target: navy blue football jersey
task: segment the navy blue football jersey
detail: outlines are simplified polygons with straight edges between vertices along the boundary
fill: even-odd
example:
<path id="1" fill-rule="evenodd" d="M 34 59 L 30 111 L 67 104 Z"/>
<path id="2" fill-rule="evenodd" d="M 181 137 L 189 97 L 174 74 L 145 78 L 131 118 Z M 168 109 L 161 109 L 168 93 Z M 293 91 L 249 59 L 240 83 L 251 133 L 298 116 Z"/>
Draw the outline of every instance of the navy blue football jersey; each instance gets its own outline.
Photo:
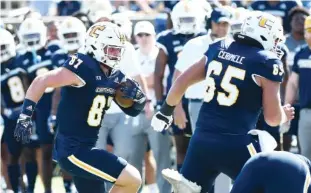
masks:
<path id="1" fill-rule="evenodd" d="M 46 47 L 48 51 L 49 50 L 52 54 L 54 53 L 58 50 L 61 49 L 61 42 L 58 40 L 53 40 L 49 42 L 48 42 Z"/>
<path id="2" fill-rule="evenodd" d="M 8 61 L 4 63 L 1 63 L 1 86 L 2 106 L 6 108 L 14 108 L 19 107 L 23 104 L 24 98 L 26 94 L 26 90 L 29 85 L 28 81 L 27 80 L 27 71 L 22 68 L 18 67 L 17 63 L 15 63 L 19 60 L 17 58 L 13 58 Z"/>
<path id="3" fill-rule="evenodd" d="M 52 63 L 51 58 L 52 54 L 51 51 L 46 49 L 47 48 L 43 48 L 35 52 L 27 52 L 23 55 L 20 57 L 20 61 L 19 62 L 20 66 L 27 70 L 28 75 L 31 82 L 38 76 L 43 74 L 54 69 L 55 68 Z M 49 110 L 51 106 L 52 95 L 54 90 L 54 88 L 47 88 L 44 95 L 42 97 L 39 101 L 36 107 L 37 109 L 50 111 Z"/>
<path id="4" fill-rule="evenodd" d="M 84 85 L 62 87 L 61 92 L 61 98 L 58 109 L 57 116 L 59 136 L 65 136 L 62 138 L 77 138 L 78 141 L 82 142 L 83 140 L 90 141 L 95 143 L 102 120 L 105 112 L 109 107 L 115 95 L 115 89 L 126 76 L 119 70 L 113 70 L 109 77 L 106 76 L 101 69 L 99 62 L 90 56 L 78 53 L 69 58 L 62 67 L 66 68 L 76 74 L 80 78 Z"/>
<path id="5" fill-rule="evenodd" d="M 186 34 L 177 34 L 172 30 L 167 30 L 160 33 L 157 38 L 157 44 L 159 48 L 163 49 L 163 50 L 167 56 L 168 60 L 167 62 L 169 69 L 169 75 L 167 79 L 167 90 L 168 92 L 172 84 L 172 82 L 173 74 L 175 69 L 174 67 L 177 61 L 178 57 L 178 56 L 183 49 L 184 46 L 189 40 L 194 38 L 198 36 L 204 35 L 204 33 L 194 34 L 184 35 Z"/>
<path id="6" fill-rule="evenodd" d="M 278 1 L 275 5 L 271 5 L 268 1 L 255 1 L 250 5 L 250 9 L 266 12 L 267 12 L 275 16 L 282 18 L 283 22 L 284 31 L 289 32 L 290 32 L 290 23 L 289 18 L 288 16 L 291 9 L 301 4 L 302 3 L 298 4 L 299 1 L 291 0 L 288 0 L 284 1 Z"/>
<path id="7" fill-rule="evenodd" d="M 311 89 L 310 85 L 311 79 L 311 51 L 309 47 L 308 46 L 304 46 L 301 50 L 297 52 L 294 58 L 294 63 L 292 69 L 292 71 L 298 74 L 299 74 L 299 97 L 300 107 L 303 108 L 311 108 Z"/>
<path id="8" fill-rule="evenodd" d="M 69 55 L 67 51 L 63 49 L 57 49 L 59 50 L 55 51 L 51 59 L 52 61 L 52 65 L 55 67 L 59 67 L 63 65 L 67 59 L 68 59 Z"/>
<path id="9" fill-rule="evenodd" d="M 219 133 L 246 134 L 249 130 L 254 129 L 262 106 L 262 88 L 256 84 L 254 77 L 256 75 L 278 82 L 282 82 L 283 72 L 283 65 L 275 53 L 261 49 L 257 47 L 246 45 L 228 38 L 211 44 L 209 48 L 205 54 L 207 58 L 206 69 L 206 77 L 205 82 L 207 87 L 205 92 L 203 105 L 202 105 L 197 123 L 197 128 Z"/>

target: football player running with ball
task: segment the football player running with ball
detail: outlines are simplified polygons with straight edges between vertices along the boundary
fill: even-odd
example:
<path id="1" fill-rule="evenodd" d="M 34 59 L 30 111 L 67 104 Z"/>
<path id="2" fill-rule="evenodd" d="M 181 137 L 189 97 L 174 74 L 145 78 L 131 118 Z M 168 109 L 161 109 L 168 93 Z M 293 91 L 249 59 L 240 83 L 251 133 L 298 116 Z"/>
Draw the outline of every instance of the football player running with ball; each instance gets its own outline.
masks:
<path id="1" fill-rule="evenodd" d="M 86 38 L 85 53 L 78 53 L 72 56 L 63 65 L 63 66 L 38 77 L 33 81 L 27 92 L 20 116 L 19 117 L 15 131 L 16 138 L 27 141 L 31 133 L 31 117 L 37 103 L 47 87 L 62 87 L 62 94 L 57 114 L 57 121 L 58 125 L 54 148 L 55 158 L 63 169 L 72 175 L 76 187 L 79 193 L 101 192 L 103 187 L 103 182 L 110 182 L 115 184 L 110 191 L 112 193 L 133 193 L 137 192 L 141 184 L 141 178 L 139 172 L 132 166 L 123 159 L 112 154 L 104 150 L 94 148 L 96 142 L 99 129 L 105 112 L 109 107 L 112 100 L 115 100 L 116 91 L 121 90 L 123 94 L 122 96 L 133 101 L 132 105 L 126 108 L 119 104 L 121 109 L 127 114 L 131 116 L 135 116 L 139 114 L 144 107 L 146 101 L 146 97 L 137 83 L 126 77 L 123 73 L 118 70 L 118 65 L 121 59 L 124 49 L 125 37 L 117 25 L 107 22 L 100 22 L 93 25 L 87 32 Z M 113 81 L 117 79 L 122 80 L 121 82 Z"/>
<path id="2" fill-rule="evenodd" d="M 262 141 L 258 141 L 257 135 L 250 135 L 249 131 L 254 129 L 262 106 L 266 122 L 272 126 L 278 125 L 291 120 L 294 116 L 294 109 L 289 105 L 281 106 L 279 91 L 283 73 L 282 63 L 278 56 L 278 44 L 284 39 L 282 26 L 277 18 L 269 14 L 261 12 L 255 12 L 246 19 L 240 33 L 234 35 L 234 39 L 228 38 L 221 40 L 210 45 L 205 54 L 197 63 L 193 65 L 178 78 L 173 85 L 160 111 L 153 116 L 152 125 L 155 130 L 161 131 L 168 128 L 172 121 L 172 115 L 174 108 L 180 101 L 184 93 L 189 86 L 204 79 L 207 86 L 203 104 L 200 110 L 195 132 L 191 139 L 184 163 L 180 174 L 171 170 L 163 170 L 162 174 L 173 186 L 175 193 L 187 192 L 196 193 L 209 191 L 213 184 L 216 177 L 221 173 L 227 174 L 230 178 L 235 179 L 245 163 L 250 157 L 263 149 Z"/>

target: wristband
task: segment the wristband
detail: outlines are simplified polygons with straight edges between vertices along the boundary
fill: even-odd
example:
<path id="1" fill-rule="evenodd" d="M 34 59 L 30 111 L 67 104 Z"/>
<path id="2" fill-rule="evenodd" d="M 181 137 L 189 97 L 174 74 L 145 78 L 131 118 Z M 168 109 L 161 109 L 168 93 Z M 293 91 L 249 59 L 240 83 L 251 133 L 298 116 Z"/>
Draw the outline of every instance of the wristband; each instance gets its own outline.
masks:
<path id="1" fill-rule="evenodd" d="M 27 99 L 25 98 L 22 108 L 21 113 L 31 117 L 32 116 L 35 109 L 36 103 L 33 101 L 29 99 Z"/>
<path id="2" fill-rule="evenodd" d="M 162 106 L 160 110 L 161 113 L 166 116 L 171 116 L 173 113 L 175 106 L 172 106 L 168 105 L 166 101 L 165 101 Z"/>

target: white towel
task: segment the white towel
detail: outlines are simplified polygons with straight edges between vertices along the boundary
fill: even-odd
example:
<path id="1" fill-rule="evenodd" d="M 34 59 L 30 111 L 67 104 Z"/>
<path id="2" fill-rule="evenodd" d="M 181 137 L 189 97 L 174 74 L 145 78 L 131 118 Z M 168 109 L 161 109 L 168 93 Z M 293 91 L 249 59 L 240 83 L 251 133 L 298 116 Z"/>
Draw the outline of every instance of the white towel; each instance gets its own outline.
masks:
<path id="1" fill-rule="evenodd" d="M 266 131 L 259 130 L 255 129 L 248 131 L 248 134 L 254 135 L 258 135 L 260 145 L 262 153 L 263 152 L 268 152 L 275 151 L 273 150 L 277 147 L 277 143 L 275 139 Z"/>

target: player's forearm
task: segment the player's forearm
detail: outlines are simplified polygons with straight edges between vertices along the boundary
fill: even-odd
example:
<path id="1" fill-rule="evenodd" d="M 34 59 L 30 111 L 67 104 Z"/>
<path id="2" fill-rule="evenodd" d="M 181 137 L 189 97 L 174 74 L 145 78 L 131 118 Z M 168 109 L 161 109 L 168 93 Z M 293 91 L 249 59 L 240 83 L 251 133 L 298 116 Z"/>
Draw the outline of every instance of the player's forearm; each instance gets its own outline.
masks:
<path id="1" fill-rule="evenodd" d="M 39 76 L 37 77 L 36 77 L 30 86 L 27 91 L 26 96 L 25 98 L 30 100 L 36 103 L 38 102 L 44 93 L 47 87 L 46 83 L 45 85 L 45 80 L 44 76 Z"/>
<path id="2" fill-rule="evenodd" d="M 171 106 L 175 106 L 181 101 L 182 97 L 184 94 L 189 85 L 189 81 L 188 83 L 185 78 L 179 77 L 174 83 L 170 90 L 168 95 L 166 99 L 167 104 Z"/>
<path id="3" fill-rule="evenodd" d="M 293 104 L 295 102 L 297 90 L 298 90 L 297 85 L 296 86 L 293 82 L 289 81 L 286 88 L 285 100 L 285 104 Z"/>

